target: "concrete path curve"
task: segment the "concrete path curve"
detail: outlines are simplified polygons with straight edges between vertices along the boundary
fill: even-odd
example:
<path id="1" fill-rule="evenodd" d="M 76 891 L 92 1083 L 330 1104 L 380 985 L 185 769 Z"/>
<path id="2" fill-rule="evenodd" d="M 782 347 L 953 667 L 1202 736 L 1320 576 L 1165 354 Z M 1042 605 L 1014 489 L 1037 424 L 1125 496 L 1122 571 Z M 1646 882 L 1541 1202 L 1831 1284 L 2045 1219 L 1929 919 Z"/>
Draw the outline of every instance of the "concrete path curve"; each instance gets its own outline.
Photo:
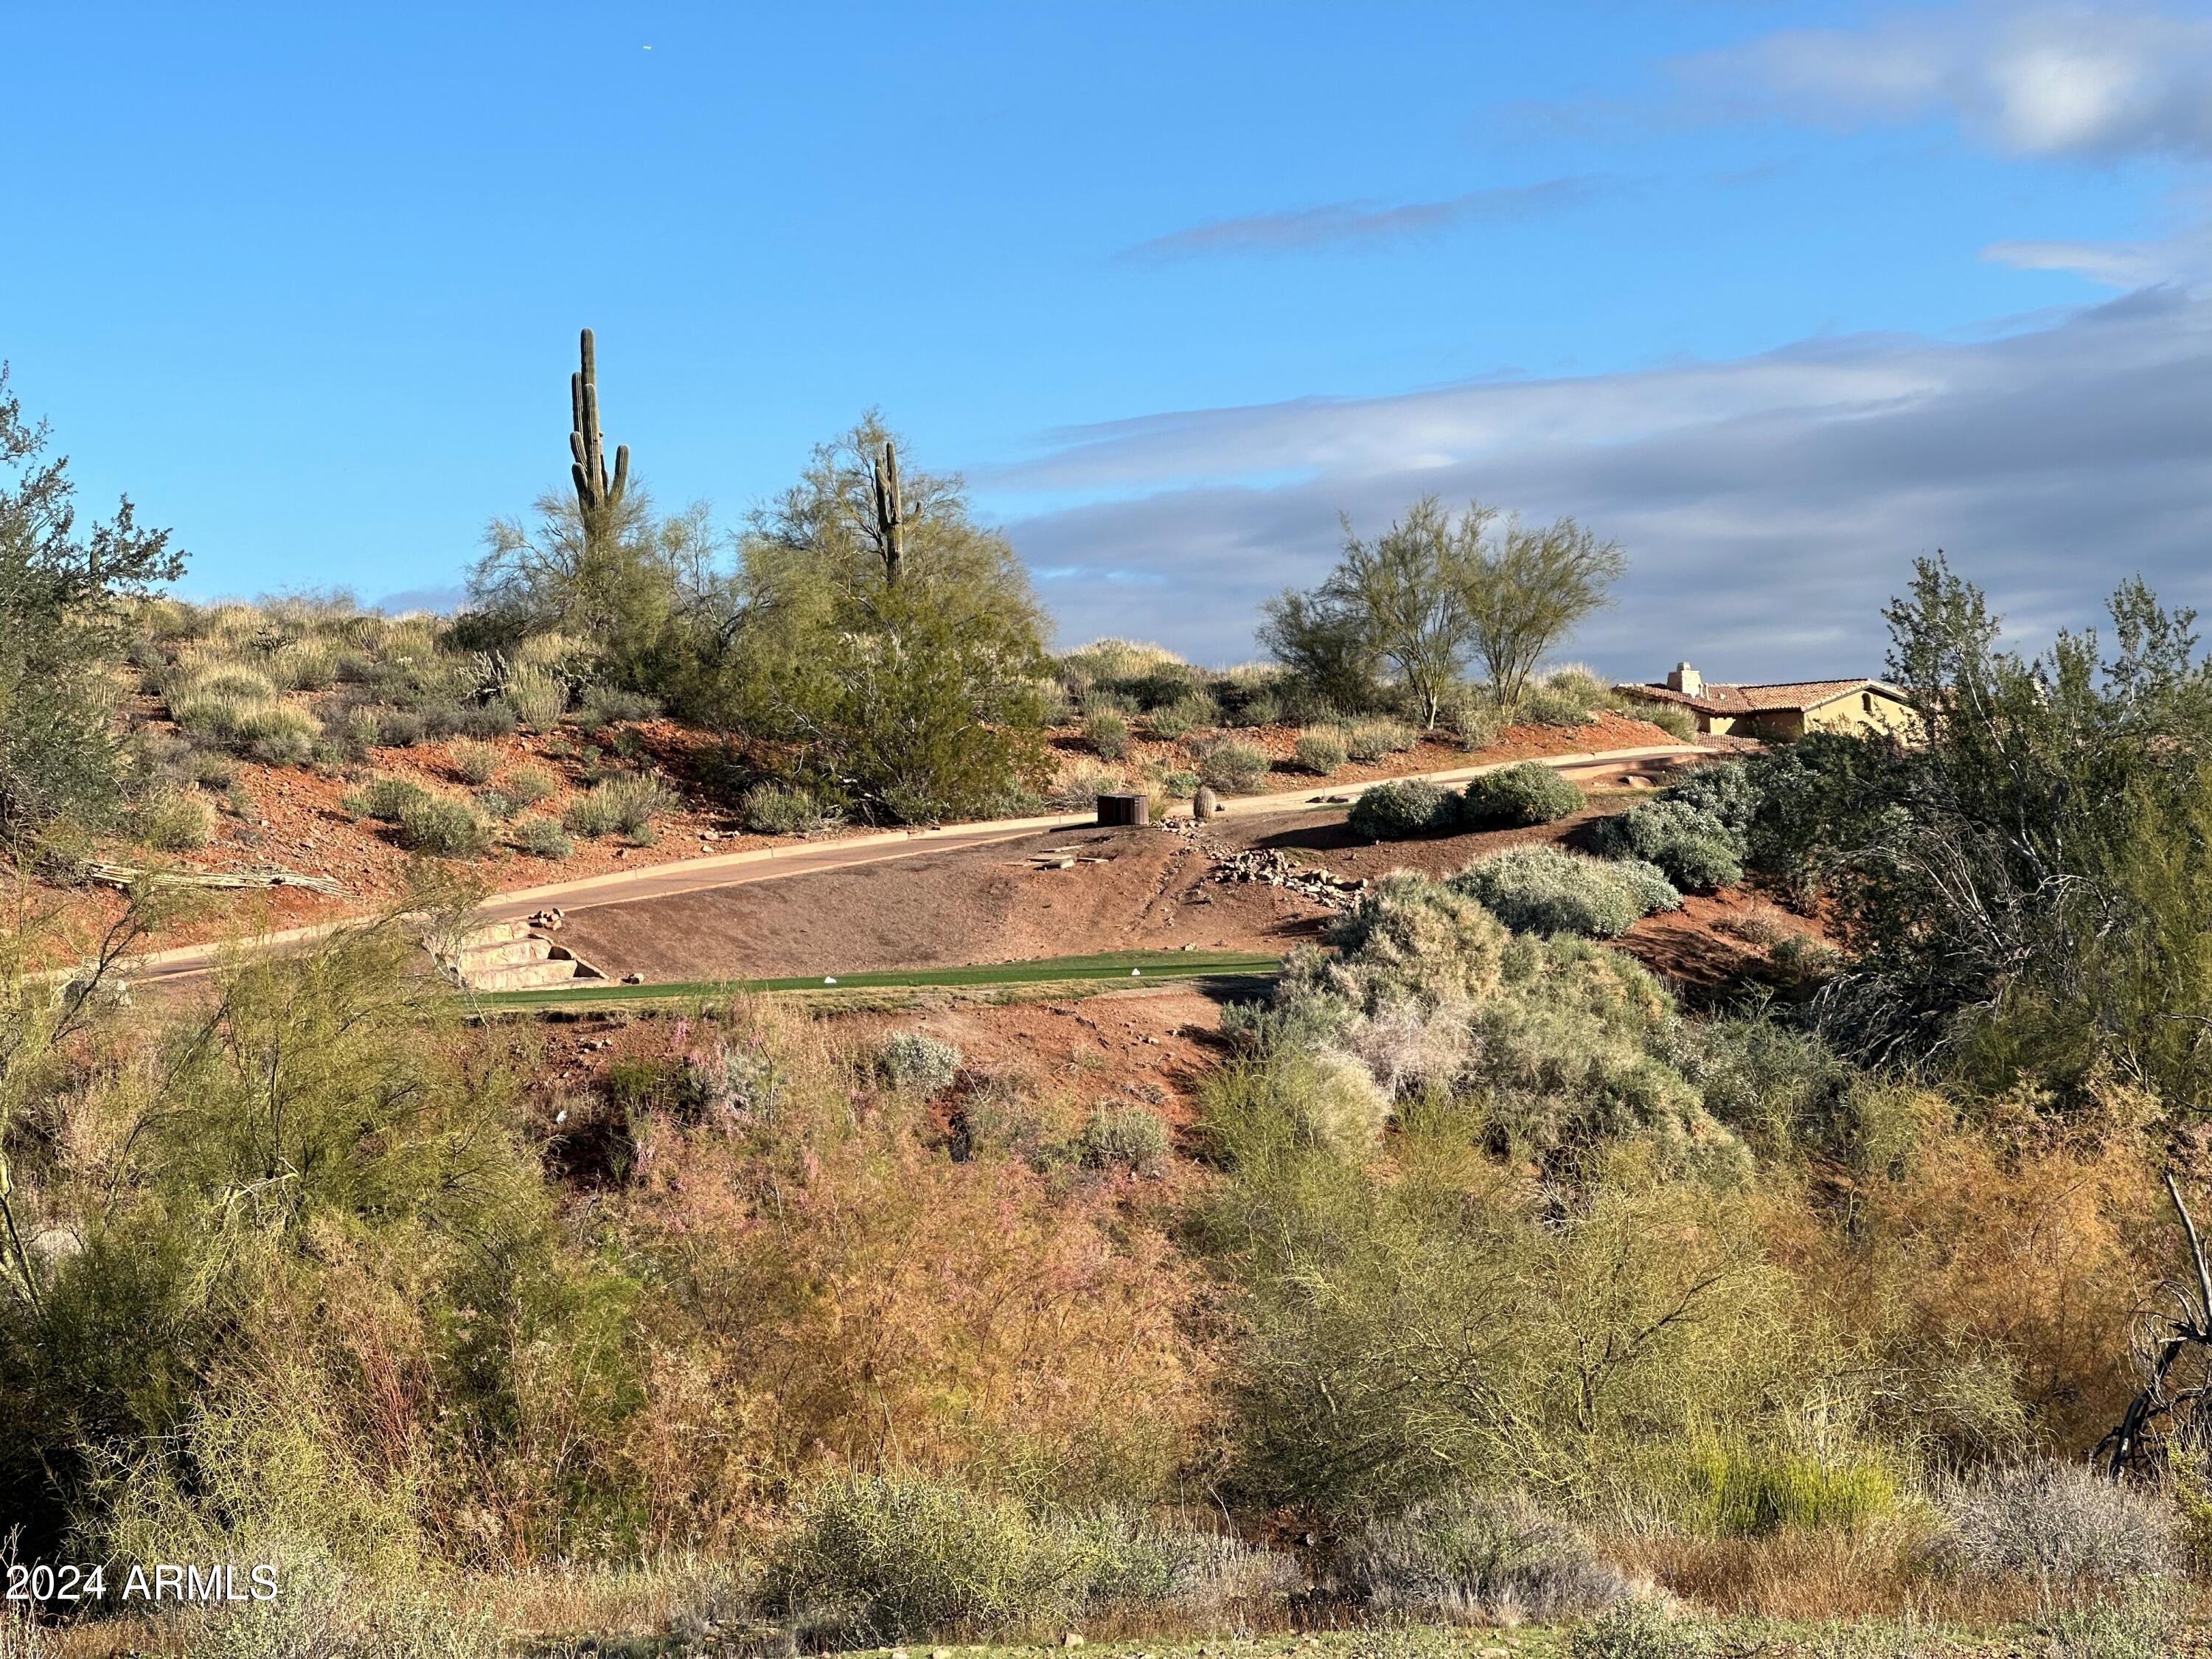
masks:
<path id="1" fill-rule="evenodd" d="M 1088 827 L 1094 822 L 1090 813 L 1066 814 L 866 833 L 830 841 L 800 842 L 682 860 L 497 893 L 487 898 L 477 914 L 486 923 L 520 919 L 545 908 L 574 909 L 774 879 Z M 166 983 L 205 974 L 213 969 L 225 945 L 204 943 L 148 952 L 118 964 L 124 977 L 134 983 Z M 1383 779 L 1333 789 L 1325 785 L 1275 794 L 1231 797 L 1223 803 L 1224 817 L 1255 816 L 1356 798 L 1360 791 Z M 1635 762 L 1707 755 L 1695 745 L 1668 745 L 1532 757 L 1547 767 L 1570 773 Z M 252 942 L 256 950 L 270 950 L 315 941 L 349 924 L 343 920 L 269 933 Z M 1511 760 L 1405 775 L 1448 785 L 1522 763 Z"/>

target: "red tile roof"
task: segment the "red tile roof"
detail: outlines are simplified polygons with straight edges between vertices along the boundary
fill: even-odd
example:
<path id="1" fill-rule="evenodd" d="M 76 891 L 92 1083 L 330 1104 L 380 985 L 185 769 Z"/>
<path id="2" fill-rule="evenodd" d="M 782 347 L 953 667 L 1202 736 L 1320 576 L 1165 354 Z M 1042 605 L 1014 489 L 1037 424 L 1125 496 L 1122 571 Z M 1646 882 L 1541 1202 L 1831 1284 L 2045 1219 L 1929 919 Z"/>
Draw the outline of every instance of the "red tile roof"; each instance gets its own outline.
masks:
<path id="1" fill-rule="evenodd" d="M 1706 682 L 1697 695 L 1686 694 L 1662 684 L 1626 684 L 1615 688 L 1622 692 L 1682 706 L 1706 714 L 1733 716 L 1812 709 L 1856 692 L 1869 690 L 1901 702 L 1901 694 L 1881 682 L 1863 678 L 1758 684 L 1741 684 Z"/>

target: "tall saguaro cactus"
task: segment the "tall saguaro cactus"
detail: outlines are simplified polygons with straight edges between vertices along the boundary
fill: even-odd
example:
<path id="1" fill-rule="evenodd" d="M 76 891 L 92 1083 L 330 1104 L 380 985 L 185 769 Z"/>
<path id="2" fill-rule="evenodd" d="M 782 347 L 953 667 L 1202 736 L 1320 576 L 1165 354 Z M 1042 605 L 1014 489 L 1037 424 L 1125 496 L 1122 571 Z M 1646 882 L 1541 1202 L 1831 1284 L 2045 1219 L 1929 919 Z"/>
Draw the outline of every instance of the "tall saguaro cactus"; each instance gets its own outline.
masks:
<path id="1" fill-rule="evenodd" d="M 885 568 L 887 583 L 895 586 L 900 578 L 903 551 L 903 532 L 906 523 L 894 444 L 886 440 L 881 459 L 872 467 L 879 552 Z"/>
<path id="2" fill-rule="evenodd" d="M 605 467 L 603 433 L 599 428 L 593 332 L 586 327 L 580 336 L 580 370 L 572 375 L 572 477 L 588 532 L 604 525 L 609 512 L 621 501 L 626 489 L 629 453 L 626 445 L 617 447 L 611 477 Z"/>

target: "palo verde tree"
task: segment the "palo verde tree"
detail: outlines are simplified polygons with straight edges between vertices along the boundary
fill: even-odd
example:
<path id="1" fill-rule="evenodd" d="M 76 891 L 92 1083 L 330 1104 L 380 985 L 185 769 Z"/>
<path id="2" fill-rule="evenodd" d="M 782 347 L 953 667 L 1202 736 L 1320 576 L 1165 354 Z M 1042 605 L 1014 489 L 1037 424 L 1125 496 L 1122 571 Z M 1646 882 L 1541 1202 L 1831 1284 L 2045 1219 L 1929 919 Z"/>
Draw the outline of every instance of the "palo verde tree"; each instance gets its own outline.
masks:
<path id="1" fill-rule="evenodd" d="M 849 432 L 815 449 L 799 481 L 753 516 L 740 541 L 738 569 L 703 593 L 688 621 L 689 660 L 679 703 L 706 723 L 774 744 L 781 773 L 868 817 L 908 820 L 989 810 L 1034 780 L 1041 762 L 1036 694 L 1046 623 L 1020 562 L 1003 534 L 975 522 L 958 476 L 900 468 L 896 439 L 873 410 Z"/>
<path id="2" fill-rule="evenodd" d="M 125 605 L 182 573 L 183 556 L 169 546 L 169 531 L 140 529 L 126 496 L 112 518 L 80 534 L 67 457 L 47 457 L 48 428 L 27 422 L 0 364 L 0 838 L 21 844 L 63 823 L 96 828 L 113 813 L 120 797 L 120 752 L 113 722 L 114 673 L 129 643 Z"/>
<path id="3" fill-rule="evenodd" d="M 1518 702 L 1538 665 L 1586 618 L 1612 603 L 1609 590 L 1626 570 L 1626 556 L 1616 543 L 1600 539 L 1571 517 L 1562 517 L 1547 526 L 1529 526 L 1510 519 L 1494 538 L 1480 532 L 1471 537 L 1462 568 L 1471 640 L 1497 701 L 1508 708 Z M 1486 531 L 1490 515 L 1471 506 L 1467 519 Z"/>
<path id="4" fill-rule="evenodd" d="M 1499 513 L 1474 501 L 1455 519 L 1434 495 L 1419 501 L 1372 544 L 1360 539 L 1345 520 L 1345 544 L 1339 563 L 1320 586 L 1308 592 L 1288 592 L 1267 603 L 1258 637 L 1264 649 L 1340 704 L 1356 702 L 1378 668 L 1387 665 L 1426 725 L 1434 726 L 1443 696 L 1474 657 L 1482 660 L 1496 699 L 1508 707 L 1519 699 L 1537 665 L 1580 621 L 1608 602 L 1608 588 L 1626 567 L 1623 553 L 1565 517 L 1540 530 L 1510 520 L 1493 535 Z"/>

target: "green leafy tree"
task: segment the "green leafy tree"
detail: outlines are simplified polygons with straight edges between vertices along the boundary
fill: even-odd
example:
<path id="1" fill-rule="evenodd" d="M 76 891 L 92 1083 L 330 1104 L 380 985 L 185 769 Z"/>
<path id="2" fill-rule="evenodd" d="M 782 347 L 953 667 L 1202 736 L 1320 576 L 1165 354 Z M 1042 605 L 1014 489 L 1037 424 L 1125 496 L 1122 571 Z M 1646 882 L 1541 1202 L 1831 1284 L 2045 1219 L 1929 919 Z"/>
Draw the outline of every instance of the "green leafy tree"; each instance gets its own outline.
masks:
<path id="1" fill-rule="evenodd" d="M 1626 570 L 1626 556 L 1616 543 L 1601 540 L 1571 518 L 1565 517 L 1540 528 L 1510 520 L 1498 537 L 1471 536 L 1462 564 L 1470 636 L 1497 701 L 1510 708 L 1522 697 L 1536 667 L 1579 623 L 1611 603 L 1610 588 Z M 1489 514 L 1480 521 L 1486 531 Z"/>
<path id="2" fill-rule="evenodd" d="M 686 624 L 685 664 L 674 679 L 677 706 L 697 719 L 770 747 L 775 769 L 872 817 L 908 821 L 991 811 L 1041 777 L 1044 617 L 1010 543 L 973 519 L 957 477 L 908 471 L 900 478 L 896 549 L 878 510 L 877 471 L 895 437 L 872 411 L 850 432 L 816 449 L 799 482 L 754 516 L 740 542 L 736 569 L 706 585 Z"/>
<path id="3" fill-rule="evenodd" d="M 1456 524 L 1434 495 L 1421 499 L 1371 544 L 1356 536 L 1347 517 L 1340 561 L 1318 589 L 1305 596 L 1288 592 L 1269 605 L 1260 637 L 1285 665 L 1318 669 L 1333 679 L 1347 679 L 1363 661 L 1387 663 L 1413 701 L 1426 726 L 1434 728 L 1444 694 L 1462 671 L 1473 636 L 1469 576 L 1491 511 L 1473 505 Z"/>
<path id="4" fill-rule="evenodd" d="M 1824 884 L 1854 958 L 1823 994 L 1822 1016 L 1833 1035 L 1862 1055 L 1963 1066 L 1990 1083 L 2027 1075 L 2065 1087 L 2107 1062 L 2154 1083 L 2170 1101 L 2194 1100 L 2212 1079 L 2212 1006 L 2197 939 L 2212 929 L 2212 888 L 2196 877 L 2212 825 L 2212 673 L 2198 654 L 2193 613 L 2166 611 L 2140 579 L 2124 583 L 2110 602 L 2115 652 L 2105 657 L 2096 631 L 2064 632 L 2038 657 L 2000 648 L 2000 624 L 1978 589 L 1956 576 L 1940 556 L 1917 564 L 1912 586 L 1886 611 L 1893 638 L 1887 672 L 1915 710 L 1920 741 L 1831 740 L 1769 769 L 1776 785 L 1749 840 L 1760 862 Z"/>
<path id="5" fill-rule="evenodd" d="M 120 752 L 112 715 L 116 677 L 128 642 L 126 603 L 181 574 L 183 556 L 169 547 L 169 531 L 140 529 L 126 496 L 112 518 L 80 534 L 67 457 L 47 457 L 48 428 L 27 422 L 0 364 L 0 837 L 21 844 L 64 822 L 94 828 L 110 819 L 120 799 Z"/>

